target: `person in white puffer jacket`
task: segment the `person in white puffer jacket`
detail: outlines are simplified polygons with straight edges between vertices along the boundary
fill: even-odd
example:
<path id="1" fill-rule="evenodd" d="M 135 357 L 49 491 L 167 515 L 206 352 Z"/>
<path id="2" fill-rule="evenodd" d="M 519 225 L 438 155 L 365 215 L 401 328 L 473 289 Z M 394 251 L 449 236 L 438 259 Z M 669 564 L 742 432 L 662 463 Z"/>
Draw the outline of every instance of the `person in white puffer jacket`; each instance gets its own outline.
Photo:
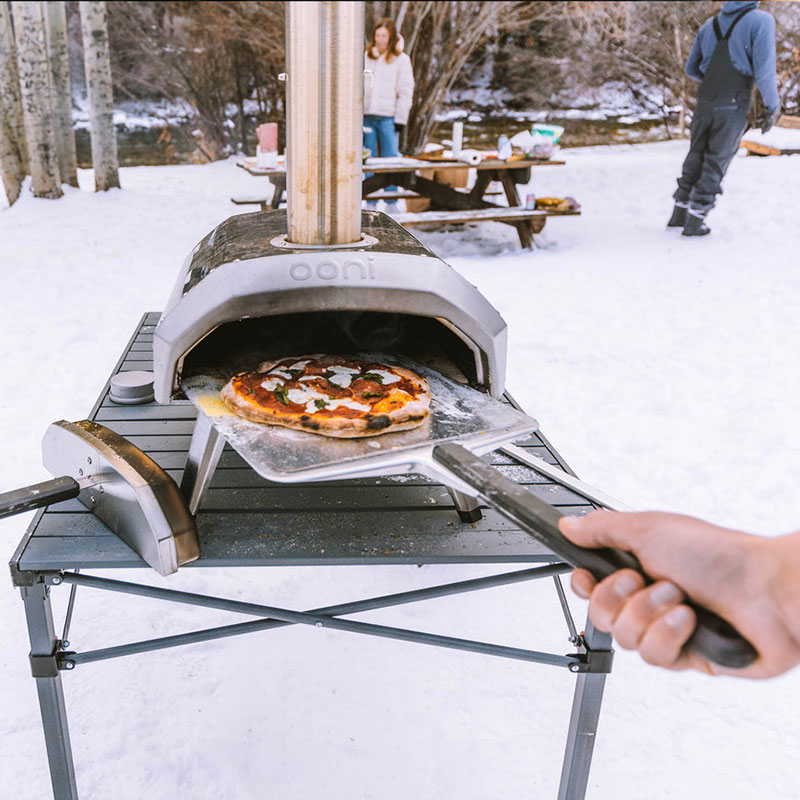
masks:
<path id="1" fill-rule="evenodd" d="M 403 50 L 403 38 L 398 34 L 394 20 L 382 17 L 375 25 L 365 53 L 365 69 L 374 73 L 373 81 L 367 81 L 365 92 L 364 125 L 364 146 L 373 156 L 390 157 L 399 156 L 398 137 L 407 123 L 413 99 L 414 79 L 411 60 Z M 396 201 L 387 203 L 387 209 L 396 208 Z M 374 203 L 368 203 L 368 207 L 374 207 Z M 386 187 L 390 191 L 396 187 Z"/>

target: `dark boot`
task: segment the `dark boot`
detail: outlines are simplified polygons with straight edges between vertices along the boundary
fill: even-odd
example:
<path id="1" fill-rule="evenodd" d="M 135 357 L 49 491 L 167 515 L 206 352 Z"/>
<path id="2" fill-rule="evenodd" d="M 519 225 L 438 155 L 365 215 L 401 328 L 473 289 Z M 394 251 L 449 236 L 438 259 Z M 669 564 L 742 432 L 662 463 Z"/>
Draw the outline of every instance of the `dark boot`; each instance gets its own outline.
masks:
<path id="1" fill-rule="evenodd" d="M 712 231 L 704 224 L 704 215 L 696 214 L 693 210 L 689 210 L 687 214 L 686 221 L 682 234 L 684 236 L 703 236 L 708 234 Z"/>
<path id="2" fill-rule="evenodd" d="M 667 224 L 667 228 L 682 228 L 685 226 L 688 208 L 687 206 L 679 203 L 676 203 L 673 209 L 672 215 Z"/>

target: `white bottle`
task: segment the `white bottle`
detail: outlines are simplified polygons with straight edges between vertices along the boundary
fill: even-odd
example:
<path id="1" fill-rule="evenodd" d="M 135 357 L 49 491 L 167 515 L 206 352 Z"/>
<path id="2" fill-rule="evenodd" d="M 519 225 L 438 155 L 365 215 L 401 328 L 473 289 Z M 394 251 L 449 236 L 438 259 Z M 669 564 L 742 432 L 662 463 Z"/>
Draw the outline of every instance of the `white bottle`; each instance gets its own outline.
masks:
<path id="1" fill-rule="evenodd" d="M 512 156 L 512 148 L 507 135 L 503 134 L 498 138 L 498 149 L 497 156 L 499 160 L 506 160 Z"/>

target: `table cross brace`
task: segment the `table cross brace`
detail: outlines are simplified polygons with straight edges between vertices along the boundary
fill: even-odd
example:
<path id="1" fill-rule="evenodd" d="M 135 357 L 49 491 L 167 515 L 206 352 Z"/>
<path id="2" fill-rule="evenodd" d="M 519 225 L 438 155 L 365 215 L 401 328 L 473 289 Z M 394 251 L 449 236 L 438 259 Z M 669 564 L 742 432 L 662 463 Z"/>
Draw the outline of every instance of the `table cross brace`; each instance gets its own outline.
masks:
<path id="1" fill-rule="evenodd" d="M 550 576 L 556 576 L 571 569 L 568 564 L 559 563 L 546 566 L 389 595 L 301 612 L 259 604 L 255 604 L 66 572 L 61 574 L 62 581 L 77 586 L 85 586 L 268 618 L 257 621 L 213 628 L 80 653 L 63 651 L 57 655 L 59 669 L 71 669 L 80 664 L 278 627 L 293 624 L 303 624 L 503 657 L 565 667 L 574 672 L 608 671 L 609 666 L 588 658 L 586 653 L 558 655 L 368 623 L 338 619 L 340 615 L 350 614 Z"/>

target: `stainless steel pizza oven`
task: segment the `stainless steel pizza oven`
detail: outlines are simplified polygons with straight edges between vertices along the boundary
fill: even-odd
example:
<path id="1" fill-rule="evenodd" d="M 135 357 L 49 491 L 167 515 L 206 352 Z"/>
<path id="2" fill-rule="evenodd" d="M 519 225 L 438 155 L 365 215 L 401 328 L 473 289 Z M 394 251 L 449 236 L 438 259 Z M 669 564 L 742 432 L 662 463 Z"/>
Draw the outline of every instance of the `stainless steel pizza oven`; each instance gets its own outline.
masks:
<path id="1" fill-rule="evenodd" d="M 323 249 L 305 249 L 285 244 L 286 216 L 284 210 L 240 215 L 225 220 L 202 240 L 187 259 L 154 335 L 155 398 L 165 404 L 179 394 L 181 381 L 194 374 L 217 370 L 251 369 L 262 359 L 312 353 L 399 353 L 484 389 L 497 398 L 504 390 L 506 362 L 506 324 L 477 289 L 385 214 L 364 211 L 361 226 L 365 244 Z"/>
<path id="2" fill-rule="evenodd" d="M 475 288 L 387 215 L 361 210 L 363 94 L 363 58 L 358 43 L 363 40 L 364 12 L 362 3 L 311 2 L 286 4 L 287 98 L 287 210 L 238 215 L 223 221 L 197 245 L 185 262 L 154 336 L 155 399 L 164 404 L 179 395 L 181 382 L 195 374 L 253 368 L 261 359 L 313 353 L 397 353 L 486 390 L 498 399 L 504 391 L 506 360 L 506 325 L 500 316 Z"/>
<path id="3" fill-rule="evenodd" d="M 187 396 L 199 411 L 180 488 L 193 514 L 197 509 L 226 441 L 261 475 L 271 480 L 329 480 L 333 469 L 347 462 L 349 476 L 363 468 L 376 475 L 408 470 L 410 464 L 398 440 L 376 443 L 377 451 L 362 443 L 284 442 L 280 435 L 252 429 L 219 408 L 219 388 L 237 371 L 250 370 L 266 359 L 321 353 L 359 356 L 416 365 L 430 381 L 447 380 L 464 391 L 451 412 L 433 413 L 422 437 L 457 438 L 466 419 L 472 418 L 483 453 L 494 441 L 489 432 L 501 414 L 494 405 L 488 418 L 473 419 L 485 399 L 494 404 L 504 393 L 506 362 L 506 325 L 498 313 L 472 285 L 387 215 L 361 209 L 361 164 L 363 65 L 359 47 L 351 46 L 364 37 L 363 3 L 287 3 L 287 209 L 234 216 L 223 221 L 197 244 L 186 260 L 154 334 L 154 394 L 162 405 Z M 474 518 L 478 502 L 470 498 L 456 501 L 460 512 Z M 526 417 L 508 424 L 529 430 L 536 422 Z M 285 475 L 289 456 L 303 469 Z M 274 472 L 273 454 L 279 453 L 280 469 Z M 511 428 L 501 426 L 500 437 L 509 438 Z M 435 400 L 444 408 L 444 386 Z"/>

